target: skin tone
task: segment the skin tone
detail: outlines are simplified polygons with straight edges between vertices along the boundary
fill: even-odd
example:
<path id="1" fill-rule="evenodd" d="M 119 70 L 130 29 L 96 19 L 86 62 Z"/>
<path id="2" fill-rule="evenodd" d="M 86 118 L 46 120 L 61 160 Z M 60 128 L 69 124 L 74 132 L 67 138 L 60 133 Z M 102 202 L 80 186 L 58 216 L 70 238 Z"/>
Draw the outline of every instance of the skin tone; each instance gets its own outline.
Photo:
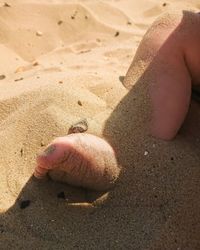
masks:
<path id="1" fill-rule="evenodd" d="M 133 88 L 136 83 L 134 76 L 139 63 L 150 69 L 150 73 L 146 73 L 146 81 L 148 84 L 148 95 L 151 111 L 149 128 L 151 135 L 157 138 L 165 140 L 170 140 L 174 138 L 181 126 L 187 114 L 191 98 L 191 93 L 192 87 L 197 89 L 200 82 L 200 15 L 189 12 L 183 12 L 176 14 L 166 14 L 154 22 L 154 23 L 147 32 L 141 42 L 131 65 L 127 73 L 123 83 L 129 89 Z M 47 173 L 51 174 L 57 171 L 63 173 L 58 179 L 64 181 L 70 184 L 98 190 L 109 189 L 118 177 L 120 171 L 117 165 L 116 157 L 113 149 L 106 141 L 98 137 L 86 134 L 75 134 L 55 139 L 42 154 L 38 155 L 37 160 L 37 164 L 34 175 L 38 178 L 43 178 Z M 141 70 L 141 75 L 145 72 Z"/>
<path id="2" fill-rule="evenodd" d="M 189 12 L 183 12 L 176 14 L 166 14 L 155 22 L 148 31 L 141 42 L 134 59 L 128 71 L 123 84 L 129 89 L 133 87 L 135 82 L 131 80 L 138 63 L 142 61 L 145 66 L 151 68 L 151 72 L 146 74 L 145 79 L 148 83 L 148 88 L 151 110 L 151 117 L 150 132 L 154 137 L 166 140 L 170 140 L 174 138 L 181 126 L 187 114 L 191 98 L 191 93 L 192 87 L 197 88 L 200 82 L 200 33 L 199 29 L 200 25 L 200 15 Z"/>
<path id="3" fill-rule="evenodd" d="M 112 148 L 106 141 L 100 138 L 93 135 L 87 134 L 75 133 L 77 134 L 71 134 L 64 137 L 60 137 L 55 139 L 45 150 L 45 151 L 38 155 L 37 160 L 37 165 L 34 173 L 35 177 L 40 179 L 45 177 L 48 172 L 50 177 L 55 180 L 66 182 L 72 185 L 100 191 L 102 190 L 106 190 L 112 187 L 118 176 L 120 172 L 117 162 L 114 150 Z"/>

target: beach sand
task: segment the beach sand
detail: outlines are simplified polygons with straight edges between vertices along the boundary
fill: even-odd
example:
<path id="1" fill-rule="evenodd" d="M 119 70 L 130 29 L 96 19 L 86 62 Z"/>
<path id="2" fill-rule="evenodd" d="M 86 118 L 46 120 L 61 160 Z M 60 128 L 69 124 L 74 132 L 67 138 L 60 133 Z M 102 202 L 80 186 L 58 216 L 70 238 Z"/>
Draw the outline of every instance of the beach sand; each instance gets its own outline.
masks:
<path id="1" fill-rule="evenodd" d="M 198 103 L 192 102 L 189 113 L 180 132 L 173 142 L 164 142 L 146 136 L 144 126 L 145 101 L 137 86 L 128 91 L 118 79 L 126 74 L 141 39 L 152 22 L 161 14 L 167 11 L 188 9 L 199 11 L 200 5 L 198 0 L 189 1 L 133 0 L 92 1 L 86 0 L 75 1 L 55 0 L 9 0 L 0 2 L 0 167 L 0 249 L 121 249 L 196 250 L 200 249 L 200 153 L 200 107 Z M 121 174 L 114 188 L 106 193 L 98 193 L 47 180 L 39 181 L 32 177 L 35 165 L 36 154 L 44 149 L 47 144 L 56 137 L 67 135 L 70 126 L 82 119 L 87 119 L 89 127 L 87 132 L 107 139 L 118 153 L 118 162 L 122 169 Z"/>

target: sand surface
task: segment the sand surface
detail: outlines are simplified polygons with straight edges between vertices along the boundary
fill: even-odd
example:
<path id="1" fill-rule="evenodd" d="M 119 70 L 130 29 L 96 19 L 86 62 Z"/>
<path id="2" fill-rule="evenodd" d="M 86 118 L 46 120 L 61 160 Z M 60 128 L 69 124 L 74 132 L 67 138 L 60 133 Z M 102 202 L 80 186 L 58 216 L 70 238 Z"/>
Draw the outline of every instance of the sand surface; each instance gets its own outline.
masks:
<path id="1" fill-rule="evenodd" d="M 104 1 L 82 0 L 78 1 L 52 0 L 9 0 L 0 2 L 0 162 L 0 249 L 141 249 L 193 250 L 200 249 L 200 156 L 199 152 L 200 136 L 200 104 L 193 103 L 186 121 L 180 133 L 173 142 L 162 142 L 144 136 L 141 100 L 139 93 L 133 89 L 129 92 L 119 81 L 119 77 L 125 75 L 140 41 L 149 26 L 162 13 L 169 10 L 189 8 L 197 12 L 200 8 L 199 0 L 178 1 L 172 0 L 165 1 L 157 0 L 120 0 Z M 35 164 L 35 157 L 54 137 L 66 135 L 70 126 L 81 119 L 87 119 L 89 126 L 88 132 L 106 138 L 118 152 L 118 160 L 123 170 L 114 189 L 107 193 L 96 193 L 50 181 L 39 182 L 32 177 Z M 24 204 L 30 202 L 28 207 L 21 209 Z M 65 199 L 57 197 L 61 196 L 65 195 Z"/>

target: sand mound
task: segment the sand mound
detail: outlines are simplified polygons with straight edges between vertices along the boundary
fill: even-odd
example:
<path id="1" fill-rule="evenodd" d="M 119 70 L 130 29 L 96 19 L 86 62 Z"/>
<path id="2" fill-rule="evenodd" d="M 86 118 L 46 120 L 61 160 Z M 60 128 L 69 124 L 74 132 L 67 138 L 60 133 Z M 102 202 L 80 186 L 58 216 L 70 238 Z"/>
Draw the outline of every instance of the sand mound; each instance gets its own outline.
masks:
<path id="1" fill-rule="evenodd" d="M 197 10 L 200 6 L 198 1 L 166 1 L 157 0 L 145 1 L 91 1 L 83 0 L 77 1 L 51 0 L 9 0 L 0 2 L 0 165 L 0 233 L 1 237 L 0 249 L 151 249 L 199 249 L 200 205 L 198 201 L 200 192 L 199 173 L 199 130 L 189 130 L 192 124 L 200 124 L 195 114 L 199 107 L 195 104 L 186 124 L 179 137 L 172 143 L 159 142 L 145 137 L 141 120 L 142 108 L 138 99 L 138 92 L 128 92 L 120 82 L 119 77 L 125 74 L 143 34 L 157 16 L 167 10 L 187 7 Z M 88 119 L 89 133 L 106 137 L 119 152 L 119 161 L 123 171 L 115 189 L 105 194 L 91 192 L 50 181 L 38 182 L 32 178 L 37 152 L 41 150 L 55 137 L 66 135 L 69 127 L 81 119 Z M 64 193 L 65 199 L 61 199 Z"/>

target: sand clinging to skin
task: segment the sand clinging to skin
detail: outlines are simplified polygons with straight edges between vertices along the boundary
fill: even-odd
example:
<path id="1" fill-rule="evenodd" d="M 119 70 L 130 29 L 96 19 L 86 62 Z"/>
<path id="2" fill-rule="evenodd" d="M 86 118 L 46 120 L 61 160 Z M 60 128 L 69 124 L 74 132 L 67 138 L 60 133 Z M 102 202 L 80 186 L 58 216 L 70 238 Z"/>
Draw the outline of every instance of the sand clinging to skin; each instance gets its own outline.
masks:
<path id="1" fill-rule="evenodd" d="M 199 144 L 200 134 L 199 107 L 197 103 L 193 103 L 188 118 L 176 140 L 170 143 L 155 140 L 147 136 L 145 128 L 145 89 L 142 90 L 144 74 L 140 80 L 141 84 L 128 91 L 118 79 L 126 74 L 140 41 L 148 28 L 158 16 L 166 11 L 188 8 L 198 11 L 199 1 L 178 1 L 172 0 L 165 2 L 160 0 L 142 1 L 102 1 L 26 0 L 0 0 L 0 170 L 0 249 L 139 249 L 199 249 L 200 216 L 199 187 Z M 103 137 L 108 141 L 117 153 L 118 163 L 122 169 L 114 188 L 107 192 L 94 192 L 49 180 L 37 181 L 32 177 L 36 162 L 36 154 L 40 152 L 54 139 L 59 136 L 66 136 L 70 128 L 76 123 L 87 119 L 87 133 Z M 137 65 L 134 81 L 140 77 L 141 69 L 147 67 L 141 63 Z"/>

